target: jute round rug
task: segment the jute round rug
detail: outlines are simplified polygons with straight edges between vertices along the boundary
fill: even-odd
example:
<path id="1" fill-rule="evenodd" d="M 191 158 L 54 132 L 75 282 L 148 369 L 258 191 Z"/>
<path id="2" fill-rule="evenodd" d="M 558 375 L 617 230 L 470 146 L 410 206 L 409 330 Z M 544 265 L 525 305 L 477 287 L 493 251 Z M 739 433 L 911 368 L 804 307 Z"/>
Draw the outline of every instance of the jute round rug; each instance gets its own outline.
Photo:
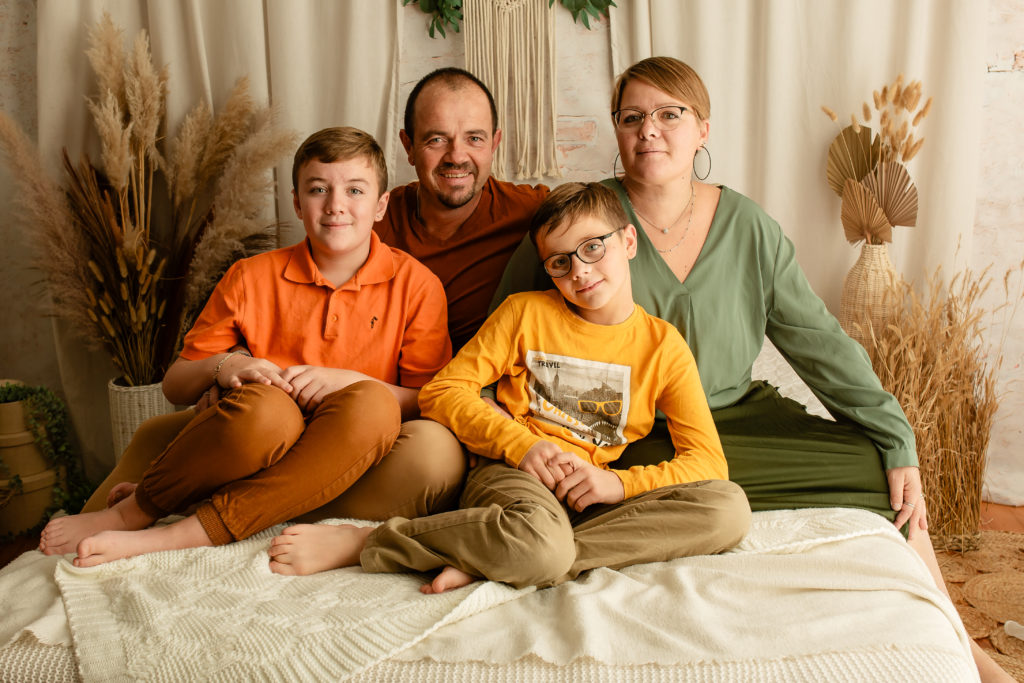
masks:
<path id="1" fill-rule="evenodd" d="M 982 531 L 978 550 L 961 553 L 942 551 L 936 553 L 946 585 L 968 633 L 1011 676 L 1024 683 L 1024 640 L 1006 634 L 1004 624 L 1010 620 L 1024 625 L 1024 533 L 997 531 Z"/>

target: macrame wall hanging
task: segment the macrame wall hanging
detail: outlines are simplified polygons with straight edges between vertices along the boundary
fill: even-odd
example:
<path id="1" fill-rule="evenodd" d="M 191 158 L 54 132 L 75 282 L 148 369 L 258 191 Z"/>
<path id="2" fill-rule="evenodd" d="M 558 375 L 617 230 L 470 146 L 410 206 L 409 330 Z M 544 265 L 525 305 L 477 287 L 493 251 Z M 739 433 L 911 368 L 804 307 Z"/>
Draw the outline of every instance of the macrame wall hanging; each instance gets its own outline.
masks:
<path id="1" fill-rule="evenodd" d="M 495 155 L 493 170 L 496 176 L 503 177 L 510 166 L 515 178 L 560 177 L 555 151 L 556 111 L 554 21 L 548 0 L 465 0 L 464 9 L 466 68 L 484 82 L 493 94 L 504 138 Z"/>

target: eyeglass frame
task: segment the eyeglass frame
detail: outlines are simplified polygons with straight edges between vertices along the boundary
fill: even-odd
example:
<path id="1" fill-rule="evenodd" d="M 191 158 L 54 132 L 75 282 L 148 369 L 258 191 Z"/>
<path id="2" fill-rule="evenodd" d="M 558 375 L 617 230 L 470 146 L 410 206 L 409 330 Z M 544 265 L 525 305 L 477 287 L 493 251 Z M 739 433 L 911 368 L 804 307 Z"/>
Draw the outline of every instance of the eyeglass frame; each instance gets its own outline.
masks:
<path id="1" fill-rule="evenodd" d="M 572 270 L 572 257 L 575 256 L 583 264 L 591 264 L 596 263 L 603 259 L 606 254 L 606 249 L 605 240 L 626 228 L 628 226 L 625 225 L 604 235 L 588 238 L 577 245 L 576 249 L 570 252 L 559 252 L 551 254 L 542 261 L 542 265 L 546 273 L 553 278 L 559 278 L 564 277 L 570 274 Z M 596 240 L 600 242 L 602 249 L 601 255 L 595 259 L 587 261 L 581 254 L 579 250 L 584 246 Z M 569 258 L 568 267 L 563 273 L 555 274 L 550 271 L 547 263 L 558 256 L 566 256 Z"/>
<path id="2" fill-rule="evenodd" d="M 621 108 L 612 113 L 613 122 L 616 129 L 629 130 L 638 129 L 643 126 L 644 121 L 649 118 L 652 122 L 654 126 L 660 130 L 673 130 L 678 126 L 682 119 L 682 115 L 687 111 L 693 112 L 692 108 L 682 105 L 663 105 L 652 110 L 646 113 L 637 109 L 631 108 Z M 654 114 L 665 109 L 679 109 L 679 117 L 671 127 L 665 127 L 660 119 L 656 118 Z M 622 125 L 619 121 L 621 112 L 628 112 L 639 114 L 641 118 L 638 123 L 634 124 Z"/>

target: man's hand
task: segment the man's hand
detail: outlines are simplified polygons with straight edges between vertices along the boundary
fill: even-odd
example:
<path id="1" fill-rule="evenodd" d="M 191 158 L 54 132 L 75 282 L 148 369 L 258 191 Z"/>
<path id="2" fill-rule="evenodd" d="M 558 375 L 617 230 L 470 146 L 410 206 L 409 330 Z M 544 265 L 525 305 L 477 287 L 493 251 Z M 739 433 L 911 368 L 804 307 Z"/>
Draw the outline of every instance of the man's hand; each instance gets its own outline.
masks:
<path id="1" fill-rule="evenodd" d="M 371 379 L 364 374 L 349 370 L 308 365 L 297 365 L 288 368 L 282 372 L 280 377 L 292 387 L 290 394 L 293 399 L 302 410 L 308 412 L 314 411 L 328 395 L 336 391 L 343 389 L 356 382 Z"/>
<path id="2" fill-rule="evenodd" d="M 618 503 L 624 499 L 624 489 L 621 479 L 611 471 L 600 468 L 576 458 L 578 466 L 574 471 L 563 478 L 554 490 L 556 497 L 568 507 L 578 512 L 595 503 Z"/>
<path id="3" fill-rule="evenodd" d="M 584 463 L 577 456 L 562 451 L 560 447 L 551 442 L 545 441 L 539 441 L 530 448 L 518 465 L 518 469 L 527 473 L 536 478 L 550 490 L 554 491 L 556 486 L 569 474 Z"/>

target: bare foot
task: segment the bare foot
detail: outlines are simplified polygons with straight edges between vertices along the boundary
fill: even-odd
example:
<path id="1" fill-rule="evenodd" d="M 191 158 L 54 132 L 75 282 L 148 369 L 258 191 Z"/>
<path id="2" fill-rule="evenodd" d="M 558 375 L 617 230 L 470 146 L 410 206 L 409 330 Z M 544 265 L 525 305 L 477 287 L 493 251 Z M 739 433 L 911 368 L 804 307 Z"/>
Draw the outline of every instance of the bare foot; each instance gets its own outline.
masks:
<path id="1" fill-rule="evenodd" d="M 107 530 L 131 531 L 145 528 L 156 521 L 141 511 L 135 501 L 134 495 L 130 495 L 113 507 L 100 511 L 62 517 L 51 520 L 41 532 L 39 550 L 47 555 L 64 554 L 75 552 L 81 542 L 85 539 Z"/>
<path id="2" fill-rule="evenodd" d="M 446 566 L 431 583 L 422 585 L 419 590 L 425 594 L 438 594 L 465 586 L 479 579 L 452 566 Z"/>
<path id="3" fill-rule="evenodd" d="M 194 515 L 173 524 L 132 531 L 107 530 L 82 540 L 78 545 L 77 551 L 78 555 L 73 562 L 76 567 L 90 567 L 112 561 L 146 553 L 212 545 L 211 540 Z"/>
<path id="4" fill-rule="evenodd" d="M 286 527 L 280 535 L 274 538 L 269 549 L 271 571 L 284 575 L 306 575 L 338 568 L 357 565 L 368 536 L 373 532 L 374 527 L 357 527 L 352 525 L 301 524 Z"/>

